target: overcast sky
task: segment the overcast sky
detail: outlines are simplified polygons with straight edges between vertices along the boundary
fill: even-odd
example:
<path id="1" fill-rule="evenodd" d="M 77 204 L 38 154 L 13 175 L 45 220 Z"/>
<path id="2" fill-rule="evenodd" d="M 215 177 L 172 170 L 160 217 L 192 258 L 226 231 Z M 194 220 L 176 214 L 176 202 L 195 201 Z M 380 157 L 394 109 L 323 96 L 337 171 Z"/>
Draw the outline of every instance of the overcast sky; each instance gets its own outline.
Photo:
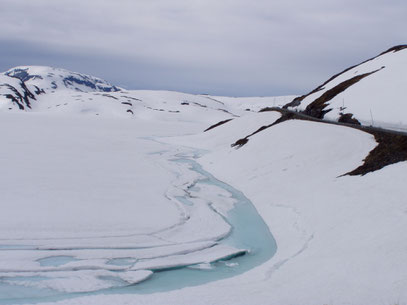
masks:
<path id="1" fill-rule="evenodd" d="M 309 91 L 337 72 L 373 56 L 395 45 L 407 43 L 407 0 L 250 0 L 50 0 L 0 0 L 0 70 L 5 71 L 12 67 L 20 65 L 46 65 L 60 67 L 101 77 L 114 84 L 131 89 L 165 89 L 196 93 L 205 93 L 234 96 L 301 94 Z"/>

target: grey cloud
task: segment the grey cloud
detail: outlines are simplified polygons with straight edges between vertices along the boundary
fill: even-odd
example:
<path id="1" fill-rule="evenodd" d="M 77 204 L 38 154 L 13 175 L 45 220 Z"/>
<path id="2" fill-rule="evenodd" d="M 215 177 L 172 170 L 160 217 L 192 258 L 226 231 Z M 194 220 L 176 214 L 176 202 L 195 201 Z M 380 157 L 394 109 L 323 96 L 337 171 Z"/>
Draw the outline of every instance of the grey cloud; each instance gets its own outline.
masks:
<path id="1" fill-rule="evenodd" d="M 123 83 L 134 88 L 169 89 L 183 91 L 235 95 L 260 95 L 302 93 L 311 89 L 339 70 L 368 58 L 396 44 L 405 43 L 407 34 L 402 29 L 407 28 L 406 14 L 407 5 L 402 1 L 362 1 L 336 0 L 324 2 L 313 0 L 306 1 L 190 0 L 140 0 L 100 1 L 2 0 L 0 7 L 0 35 L 2 52 L 1 65 L 27 64 L 29 60 L 89 73 Z M 15 51 L 17 45 L 25 45 L 24 56 Z"/>

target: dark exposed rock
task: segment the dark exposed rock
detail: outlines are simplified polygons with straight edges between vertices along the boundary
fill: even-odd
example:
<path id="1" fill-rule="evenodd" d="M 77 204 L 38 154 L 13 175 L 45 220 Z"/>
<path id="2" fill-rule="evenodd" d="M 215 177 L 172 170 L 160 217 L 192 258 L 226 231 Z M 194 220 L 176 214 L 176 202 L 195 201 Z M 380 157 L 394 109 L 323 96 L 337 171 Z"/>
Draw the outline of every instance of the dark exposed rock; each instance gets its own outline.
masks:
<path id="1" fill-rule="evenodd" d="M 31 75 L 27 72 L 28 70 L 28 68 L 23 68 L 25 69 L 19 68 L 15 68 L 17 69 L 14 69 L 5 73 L 7 76 L 19 79 L 23 82 L 25 82 L 31 79 L 43 79 L 43 77 L 39 75 Z"/>
<path id="2" fill-rule="evenodd" d="M 217 127 L 222 125 L 234 119 L 226 119 L 228 120 L 224 120 L 217 123 L 211 126 L 204 130 L 204 132 L 206 132 Z"/>
<path id="3" fill-rule="evenodd" d="M 85 75 L 77 74 L 79 75 L 75 76 L 71 75 L 63 78 L 64 85 L 68 87 L 70 85 L 76 84 L 83 85 L 92 89 L 104 92 L 116 92 L 121 90 L 114 86 L 107 86 L 97 79 L 93 79 Z"/>
<path id="4" fill-rule="evenodd" d="M 140 99 L 129 96 L 122 95 L 121 97 L 129 99 L 136 101 L 143 101 Z"/>
<path id="5" fill-rule="evenodd" d="M 355 118 L 354 118 L 352 113 L 342 113 L 339 118 L 338 121 L 340 123 L 345 123 L 350 124 L 361 125 L 361 123 Z"/>
<path id="6" fill-rule="evenodd" d="M 20 84 L 20 90 L 9 84 L 1 84 L 0 86 L 2 86 L 7 88 L 13 93 L 5 94 L 4 96 L 9 99 L 18 106 L 20 110 L 24 110 L 26 107 L 31 108 L 31 103 L 30 99 L 36 100 L 34 99 L 36 99 L 34 94 L 28 89 L 24 82 L 20 81 L 19 86 Z"/>
<path id="7" fill-rule="evenodd" d="M 235 147 L 237 148 L 241 147 L 246 144 L 247 144 L 249 140 L 247 139 L 249 138 L 243 138 L 241 139 L 240 139 L 233 144 L 231 144 L 231 147 Z"/>
<path id="8" fill-rule="evenodd" d="M 383 55 L 387 53 L 393 52 L 397 52 L 403 50 L 403 49 L 407 49 L 407 45 L 398 45 L 396 46 L 395 46 L 381 53 L 381 54 L 378 56 Z"/>
<path id="9" fill-rule="evenodd" d="M 45 93 L 44 89 L 41 89 L 37 86 L 33 86 L 36 88 L 35 93 L 35 94 L 40 95 L 41 94 L 45 94 Z"/>
<path id="10" fill-rule="evenodd" d="M 378 144 L 369 154 L 364 160 L 363 164 L 354 170 L 345 174 L 353 176 L 358 175 L 364 175 L 370 172 L 376 171 L 381 169 L 386 166 L 403 161 L 407 161 L 407 136 L 400 134 L 394 134 L 386 132 L 374 131 L 369 132 L 374 135 L 375 139 L 378 143 Z"/>
<path id="11" fill-rule="evenodd" d="M 108 97 L 113 99 L 118 100 L 118 98 L 109 94 L 102 94 L 102 96 Z"/>
<path id="12" fill-rule="evenodd" d="M 9 99 L 18 106 L 20 110 L 24 110 L 25 108 L 23 104 L 21 103 L 20 102 L 16 97 L 10 94 L 6 94 L 5 97 Z"/>

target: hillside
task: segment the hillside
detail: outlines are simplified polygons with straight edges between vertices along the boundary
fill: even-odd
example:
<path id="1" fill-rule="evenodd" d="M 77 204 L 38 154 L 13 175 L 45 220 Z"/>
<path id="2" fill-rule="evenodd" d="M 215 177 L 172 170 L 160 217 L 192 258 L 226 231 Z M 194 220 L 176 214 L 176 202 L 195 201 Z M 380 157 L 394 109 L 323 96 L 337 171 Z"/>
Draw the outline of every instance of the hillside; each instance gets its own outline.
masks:
<path id="1" fill-rule="evenodd" d="M 208 126 L 222 120 L 233 118 L 244 115 L 249 111 L 256 111 L 271 104 L 282 106 L 294 97 L 244 98 L 237 98 L 213 97 L 206 95 L 198 95 L 167 91 L 127 90 L 112 85 L 105 81 L 98 78 L 57 68 L 32 66 L 14 68 L 0 75 L 0 111 L 9 112 L 19 111 L 42 113 L 56 113 L 64 115 L 95 116 L 131 118 L 142 120 L 149 120 L 153 119 L 178 122 L 183 121 L 195 123 L 202 121 Z"/>
<path id="2" fill-rule="evenodd" d="M 126 90 L 94 77 L 49 67 L 17 67 L 0 75 L 0 129 L 7 131 L 1 134 L 0 166 L 2 170 L 0 177 L 0 304 L 164 304 L 174 305 L 353 304 L 404 304 L 407 300 L 406 261 L 407 241 L 403 235 L 407 230 L 407 190 L 404 185 L 407 174 L 404 148 L 398 145 L 405 140 L 403 121 L 404 71 L 407 48 L 397 47 L 335 76 L 310 94 L 302 96 L 240 98 L 190 94 L 166 91 Z M 370 111 L 379 123 L 390 130 L 369 127 Z M 379 96 L 391 96 L 384 107 L 379 101 Z M 349 175 L 367 164 L 376 167 Z M 396 159 L 383 165 L 380 160 L 389 156 Z"/>
<path id="3" fill-rule="evenodd" d="M 407 123 L 405 115 L 407 108 L 406 98 L 407 94 L 407 69 L 407 45 L 401 45 L 390 49 L 362 63 L 351 67 L 335 75 L 309 93 L 296 98 L 284 107 L 288 109 L 302 111 L 306 114 L 318 118 L 323 118 L 335 121 L 352 123 L 398 130 L 407 130 Z"/>

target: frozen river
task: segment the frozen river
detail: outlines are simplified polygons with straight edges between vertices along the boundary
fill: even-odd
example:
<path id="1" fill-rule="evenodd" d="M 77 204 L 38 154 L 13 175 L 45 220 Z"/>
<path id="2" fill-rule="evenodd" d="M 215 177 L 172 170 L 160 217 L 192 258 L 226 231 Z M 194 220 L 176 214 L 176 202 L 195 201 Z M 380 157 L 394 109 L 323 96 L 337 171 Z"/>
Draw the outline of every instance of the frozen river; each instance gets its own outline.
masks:
<path id="1" fill-rule="evenodd" d="M 41 258 L 35 260 L 42 269 L 21 272 L 10 270 L 2 270 L 0 277 L 0 304 L 22 304 L 61 300 L 81 296 L 103 294 L 142 294 L 166 291 L 205 283 L 235 276 L 259 265 L 271 258 L 276 251 L 276 243 L 267 226 L 250 201 L 242 192 L 219 180 L 201 167 L 197 159 L 200 152 L 182 148 L 176 148 L 160 143 L 169 150 L 148 153 L 168 168 L 176 178 L 166 195 L 178 208 L 185 219 L 173 227 L 154 233 L 154 237 L 167 242 L 161 245 L 125 247 L 121 248 L 102 247 L 57 249 L 53 251 L 47 251 L 24 245 L 0 245 L 0 252 L 20 252 L 35 253 L 42 250 Z M 62 286 L 68 281 L 73 282 L 79 277 L 82 282 L 87 276 L 91 280 L 97 281 L 104 284 L 95 284 L 89 291 L 52 289 L 53 285 L 44 285 L 52 281 L 58 281 L 61 276 L 65 279 Z M 158 255 L 140 259 L 140 251 L 156 251 Z M 116 257 L 112 254 L 101 263 L 100 259 L 106 251 L 117 251 Z M 170 247 L 177 247 L 185 250 L 169 251 Z M 84 259 L 84 253 L 94 257 Z M 95 258 L 99 258 L 99 263 L 95 264 Z"/>

